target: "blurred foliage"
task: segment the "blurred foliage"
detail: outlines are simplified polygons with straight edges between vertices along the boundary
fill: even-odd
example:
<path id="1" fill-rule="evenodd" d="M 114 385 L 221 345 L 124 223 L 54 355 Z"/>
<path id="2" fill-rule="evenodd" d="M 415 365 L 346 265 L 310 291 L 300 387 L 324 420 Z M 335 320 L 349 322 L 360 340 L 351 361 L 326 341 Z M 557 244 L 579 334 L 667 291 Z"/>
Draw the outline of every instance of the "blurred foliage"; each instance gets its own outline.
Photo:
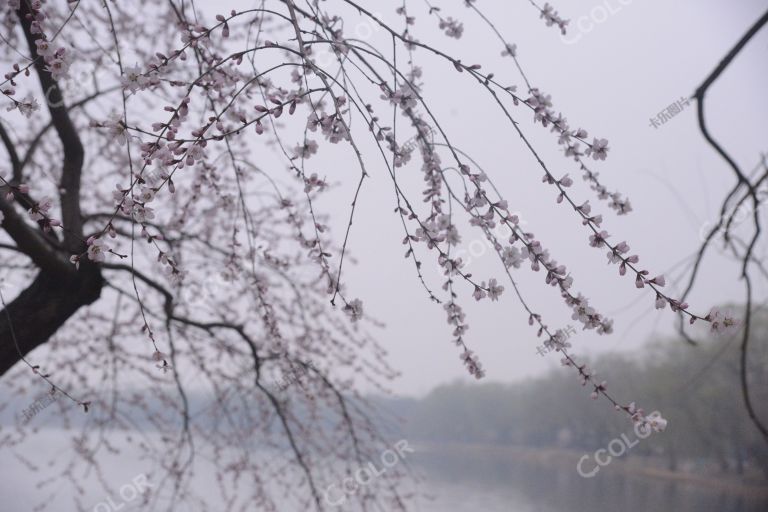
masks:
<path id="1" fill-rule="evenodd" d="M 657 409 L 670 421 L 667 430 L 641 442 L 631 450 L 632 455 L 661 455 L 670 469 L 708 466 L 717 470 L 741 473 L 749 466 L 758 469 L 768 478 L 768 446 L 748 418 L 742 398 L 739 373 L 740 337 L 738 333 L 733 337 L 704 339 L 696 347 L 676 339 L 651 343 L 640 352 L 604 355 L 589 361 L 589 366 L 597 370 L 600 378 L 608 381 L 608 391 L 621 402 L 635 401 L 649 413 Z M 585 451 L 603 448 L 613 439 L 625 434 L 631 439 L 636 438 L 632 425 L 624 413 L 617 412 L 603 400 L 590 400 L 591 389 L 582 387 L 572 370 L 558 367 L 544 376 L 512 384 L 486 383 L 471 384 L 457 383 L 439 387 L 422 399 L 386 399 L 388 409 L 397 413 L 406 420 L 405 433 L 410 439 L 441 443 L 475 443 L 537 447 L 558 447 Z M 768 322 L 765 316 L 757 316 L 750 342 L 748 374 L 754 402 L 761 417 L 768 418 Z M 545 356 L 559 359 L 555 352 Z"/>

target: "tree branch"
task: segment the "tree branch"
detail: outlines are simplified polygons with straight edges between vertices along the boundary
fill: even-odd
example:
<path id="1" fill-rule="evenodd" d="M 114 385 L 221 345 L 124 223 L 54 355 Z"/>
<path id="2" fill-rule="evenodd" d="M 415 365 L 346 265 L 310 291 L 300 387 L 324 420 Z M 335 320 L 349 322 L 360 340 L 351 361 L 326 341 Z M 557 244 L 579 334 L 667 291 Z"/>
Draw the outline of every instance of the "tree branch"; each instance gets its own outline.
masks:
<path id="1" fill-rule="evenodd" d="M 38 54 L 34 36 L 31 31 L 31 13 L 30 8 L 26 1 L 22 1 L 17 12 L 20 20 L 48 107 L 51 116 L 51 120 L 62 144 L 64 157 L 60 187 L 60 195 L 63 225 L 67 228 L 64 232 L 64 245 L 71 253 L 80 253 L 83 247 L 82 234 L 82 223 L 80 207 L 80 183 L 82 167 L 84 159 L 84 149 L 76 129 L 68 113 L 68 109 L 64 104 L 62 93 L 57 82 L 46 69 L 44 61 Z"/>
<path id="2" fill-rule="evenodd" d="M 48 272 L 65 274 L 74 273 L 74 267 L 48 243 L 41 231 L 33 227 L 25 221 L 12 204 L 5 200 L 4 194 L 0 192 L 0 210 L 4 215 L 2 226 L 17 245 L 18 250 L 29 256 L 40 269 Z"/>
<path id="3" fill-rule="evenodd" d="M 9 155 L 11 163 L 14 183 L 18 184 L 20 180 L 21 163 L 17 152 L 13 143 L 10 138 L 10 137 L 1 121 L 0 124 L 0 137 Z"/>
<path id="4" fill-rule="evenodd" d="M 736 175 L 739 182 L 726 199 L 721 212 L 725 212 L 729 200 L 743 184 L 748 190 L 748 195 L 752 198 L 755 232 L 745 252 L 742 269 L 742 277 L 745 281 L 747 299 L 741 347 L 740 370 L 741 391 L 746 409 L 751 420 L 762 436 L 768 443 L 768 428 L 757 415 L 752 403 L 747 375 L 747 364 L 748 348 L 752 310 L 752 288 L 751 279 L 748 272 L 748 265 L 751 259 L 752 251 L 759 237 L 761 230 L 758 214 L 759 200 L 756 193 L 755 187 L 730 156 L 714 139 L 707 128 L 704 116 L 704 100 L 707 91 L 746 45 L 768 21 L 768 10 L 753 25 L 721 61 L 715 69 L 696 90 L 698 121 L 701 132 L 707 141 L 728 164 Z M 707 239 L 700 252 L 696 267 L 699 263 L 707 244 L 723 223 L 722 217 L 720 222 Z M 689 289 L 694 281 L 690 280 Z M 726 226 L 726 237 L 728 232 Z"/>

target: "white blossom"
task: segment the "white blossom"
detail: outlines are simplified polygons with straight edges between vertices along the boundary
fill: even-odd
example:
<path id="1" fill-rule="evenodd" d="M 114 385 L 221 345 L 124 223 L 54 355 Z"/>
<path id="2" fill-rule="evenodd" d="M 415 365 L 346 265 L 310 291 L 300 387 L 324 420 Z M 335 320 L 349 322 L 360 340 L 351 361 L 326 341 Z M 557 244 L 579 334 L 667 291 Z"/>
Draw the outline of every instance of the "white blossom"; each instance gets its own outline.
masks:
<path id="1" fill-rule="evenodd" d="M 110 248 L 104 240 L 100 238 L 92 238 L 89 242 L 87 253 L 89 259 L 96 262 L 102 262 L 105 260 L 106 252 L 108 252 Z"/>

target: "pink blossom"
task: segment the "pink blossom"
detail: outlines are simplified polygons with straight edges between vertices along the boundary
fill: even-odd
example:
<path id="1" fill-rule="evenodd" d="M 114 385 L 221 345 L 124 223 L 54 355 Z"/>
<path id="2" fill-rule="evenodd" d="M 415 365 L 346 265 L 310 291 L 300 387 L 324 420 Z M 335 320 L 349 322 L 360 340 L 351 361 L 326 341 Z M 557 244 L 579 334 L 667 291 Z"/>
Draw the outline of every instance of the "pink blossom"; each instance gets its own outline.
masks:
<path id="1" fill-rule="evenodd" d="M 711 332 L 719 335 L 726 336 L 733 334 L 737 331 L 741 322 L 739 319 L 735 318 L 730 310 L 725 310 L 718 307 L 713 307 L 710 311 L 706 318 L 710 323 Z"/>

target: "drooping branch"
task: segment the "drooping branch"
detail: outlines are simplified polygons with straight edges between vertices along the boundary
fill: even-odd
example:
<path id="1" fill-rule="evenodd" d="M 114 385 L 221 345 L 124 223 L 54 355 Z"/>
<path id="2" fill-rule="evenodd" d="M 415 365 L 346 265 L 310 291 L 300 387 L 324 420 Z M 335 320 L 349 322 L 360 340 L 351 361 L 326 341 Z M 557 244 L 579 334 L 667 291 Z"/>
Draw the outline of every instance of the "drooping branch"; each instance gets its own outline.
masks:
<path id="1" fill-rule="evenodd" d="M 727 163 L 736 176 L 738 182 L 725 199 L 722 206 L 720 223 L 712 230 L 700 249 L 686 292 L 690 291 L 698 269 L 710 240 L 720 229 L 723 224 L 723 216 L 731 200 L 742 186 L 746 187 L 748 193 L 738 202 L 737 209 L 747 197 L 752 198 L 754 230 L 751 240 L 744 251 L 741 276 L 745 283 L 746 299 L 744 324 L 742 334 L 740 365 L 740 374 L 741 392 L 747 412 L 751 420 L 768 443 L 768 428 L 758 416 L 753 404 L 750 392 L 747 372 L 748 348 L 752 314 L 753 290 L 748 268 L 752 258 L 752 252 L 761 233 L 761 227 L 758 214 L 760 201 L 755 190 L 762 179 L 754 185 L 751 180 L 739 167 L 735 161 L 713 137 L 706 124 L 704 112 L 704 102 L 706 94 L 710 88 L 747 44 L 768 22 L 768 11 L 766 11 L 752 26 L 720 62 L 715 69 L 696 90 L 698 122 L 700 130 L 708 143 Z M 726 241 L 728 241 L 728 231 L 731 225 L 732 217 L 725 226 Z M 680 330 L 683 331 L 683 327 L 680 323 Z"/>

